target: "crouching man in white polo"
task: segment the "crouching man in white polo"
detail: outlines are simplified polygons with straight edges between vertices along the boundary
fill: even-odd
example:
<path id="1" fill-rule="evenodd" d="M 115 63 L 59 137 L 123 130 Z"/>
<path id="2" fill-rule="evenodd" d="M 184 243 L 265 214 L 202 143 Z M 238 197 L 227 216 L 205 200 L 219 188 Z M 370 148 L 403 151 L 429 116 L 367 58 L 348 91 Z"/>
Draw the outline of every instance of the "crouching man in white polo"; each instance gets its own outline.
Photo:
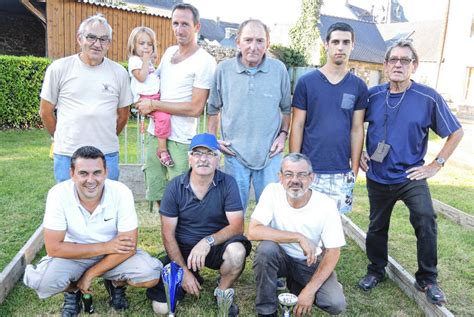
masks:
<path id="1" fill-rule="evenodd" d="M 46 298 L 64 291 L 64 304 L 61 316 L 77 316 L 82 309 L 81 294 L 90 293 L 91 282 L 97 277 L 103 277 L 105 286 L 110 296 L 110 305 L 116 310 L 123 310 L 129 307 L 125 295 L 125 285 L 148 288 L 158 283 L 162 267 L 161 262 L 143 251 L 136 248 L 138 234 L 137 220 L 132 193 L 124 184 L 107 179 L 107 170 L 104 154 L 93 146 L 85 146 L 78 149 L 73 155 L 71 161 L 71 179 L 54 186 L 48 193 L 43 224 L 45 245 L 47 254 L 36 266 L 28 265 L 25 271 L 24 284 L 35 290 L 40 298 Z"/>

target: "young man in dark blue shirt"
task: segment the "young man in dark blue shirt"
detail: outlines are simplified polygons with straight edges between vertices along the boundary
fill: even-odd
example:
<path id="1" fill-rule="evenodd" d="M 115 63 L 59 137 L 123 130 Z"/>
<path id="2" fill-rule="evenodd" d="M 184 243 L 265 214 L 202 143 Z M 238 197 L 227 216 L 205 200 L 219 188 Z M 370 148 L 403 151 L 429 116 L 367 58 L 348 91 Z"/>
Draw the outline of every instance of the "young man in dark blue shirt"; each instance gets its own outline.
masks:
<path id="1" fill-rule="evenodd" d="M 245 259 L 251 251 L 251 243 L 243 236 L 244 228 L 243 210 L 236 181 L 233 177 L 218 170 L 220 158 L 219 146 L 216 137 L 211 134 L 199 134 L 192 138 L 188 158 L 190 170 L 186 173 L 173 179 L 167 186 L 160 207 L 162 238 L 167 254 L 164 264 L 174 261 L 183 268 L 184 272 L 182 286 L 177 295 L 178 300 L 182 299 L 186 293 L 198 296 L 201 290 L 202 279 L 198 273 L 204 266 L 219 271 L 220 275 L 219 284 L 214 293 L 217 297 L 226 292 L 240 275 L 244 267 Z M 158 285 L 147 290 L 147 295 L 152 301 L 154 311 L 158 314 L 167 314 L 166 298 L 163 284 L 161 280 Z M 229 316 L 236 316 L 239 308 L 233 303 L 229 310 Z"/>
<path id="2" fill-rule="evenodd" d="M 354 47 L 354 31 L 350 25 L 339 22 L 330 26 L 327 32 L 325 46 L 327 57 L 327 63 L 320 68 L 301 77 L 297 84 L 293 98 L 292 107 L 292 121 L 289 148 L 290 152 L 297 152 L 305 154 L 310 158 L 315 175 L 311 188 L 327 195 L 335 200 L 341 215 L 352 210 L 352 193 L 359 167 L 360 155 L 363 147 L 364 129 L 363 125 L 365 110 L 367 106 L 367 87 L 363 80 L 351 73 L 347 67 L 350 54 Z"/>

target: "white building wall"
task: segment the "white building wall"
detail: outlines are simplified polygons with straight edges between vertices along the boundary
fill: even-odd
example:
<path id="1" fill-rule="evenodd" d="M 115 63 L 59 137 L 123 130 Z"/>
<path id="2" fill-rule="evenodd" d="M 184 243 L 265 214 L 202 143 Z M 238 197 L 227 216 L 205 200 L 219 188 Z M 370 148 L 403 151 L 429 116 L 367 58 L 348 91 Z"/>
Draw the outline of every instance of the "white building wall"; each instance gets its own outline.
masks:
<path id="1" fill-rule="evenodd" d="M 444 61 L 441 66 L 440 76 L 437 89 L 440 93 L 444 93 L 451 96 L 455 105 L 459 105 L 467 103 L 464 99 L 467 82 L 467 67 L 474 67 L 474 37 L 471 37 L 471 30 L 474 13 L 474 1 L 456 0 L 451 0 L 448 25 L 444 53 Z"/>

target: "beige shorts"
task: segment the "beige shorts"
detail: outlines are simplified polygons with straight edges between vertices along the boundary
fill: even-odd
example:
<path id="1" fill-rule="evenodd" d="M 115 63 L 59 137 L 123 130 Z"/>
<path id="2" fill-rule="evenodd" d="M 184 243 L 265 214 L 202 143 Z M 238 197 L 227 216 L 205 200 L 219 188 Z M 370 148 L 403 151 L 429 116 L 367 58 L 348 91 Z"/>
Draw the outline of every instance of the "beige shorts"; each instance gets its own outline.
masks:
<path id="1" fill-rule="evenodd" d="M 37 265 L 28 265 L 25 270 L 23 281 L 25 285 L 35 290 L 40 298 L 46 298 L 63 291 L 69 286 L 71 282 L 75 282 L 79 280 L 85 271 L 101 260 L 103 256 L 86 259 L 67 259 L 44 256 Z M 144 251 L 138 249 L 136 254 L 102 275 L 103 278 L 118 281 L 130 281 L 134 283 L 141 283 L 160 278 L 162 267 L 161 262 Z"/>

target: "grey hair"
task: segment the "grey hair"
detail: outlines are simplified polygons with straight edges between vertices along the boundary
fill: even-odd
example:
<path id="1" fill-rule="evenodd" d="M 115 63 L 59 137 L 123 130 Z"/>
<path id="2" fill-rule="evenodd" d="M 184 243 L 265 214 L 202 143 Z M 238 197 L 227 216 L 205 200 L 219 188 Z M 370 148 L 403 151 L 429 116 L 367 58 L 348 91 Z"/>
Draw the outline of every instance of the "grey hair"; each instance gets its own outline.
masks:
<path id="1" fill-rule="evenodd" d="M 286 154 L 282 160 L 281 165 L 280 171 L 283 172 L 283 166 L 287 160 L 288 161 L 295 162 L 304 161 L 307 163 L 308 167 L 308 171 L 311 173 L 313 173 L 312 164 L 310 160 L 305 154 L 299 153 L 293 152 L 295 153 L 290 153 Z"/>
<path id="2" fill-rule="evenodd" d="M 79 27 L 77 32 L 77 36 L 84 36 L 85 34 L 86 28 L 90 25 L 98 23 L 103 25 L 107 28 L 108 32 L 108 36 L 111 41 L 112 39 L 112 29 L 110 25 L 108 24 L 107 20 L 103 15 L 99 13 L 100 14 L 93 15 L 82 21 Z"/>
<path id="3" fill-rule="evenodd" d="M 266 40 L 269 41 L 270 39 L 270 33 L 269 29 L 266 24 L 261 21 L 262 20 L 254 19 L 248 19 L 240 24 L 238 30 L 237 29 L 236 39 L 239 40 L 240 40 L 241 35 L 245 26 L 251 23 L 254 23 L 259 25 L 262 26 L 265 32 L 266 36 Z"/>
<path id="4" fill-rule="evenodd" d="M 419 57 L 417 52 L 411 40 L 406 39 L 402 39 L 393 43 L 388 49 L 385 55 L 385 61 L 388 61 L 389 58 L 392 50 L 397 47 L 403 48 L 407 47 L 408 48 L 412 51 L 412 59 L 413 57 L 415 63 L 419 63 Z"/>

